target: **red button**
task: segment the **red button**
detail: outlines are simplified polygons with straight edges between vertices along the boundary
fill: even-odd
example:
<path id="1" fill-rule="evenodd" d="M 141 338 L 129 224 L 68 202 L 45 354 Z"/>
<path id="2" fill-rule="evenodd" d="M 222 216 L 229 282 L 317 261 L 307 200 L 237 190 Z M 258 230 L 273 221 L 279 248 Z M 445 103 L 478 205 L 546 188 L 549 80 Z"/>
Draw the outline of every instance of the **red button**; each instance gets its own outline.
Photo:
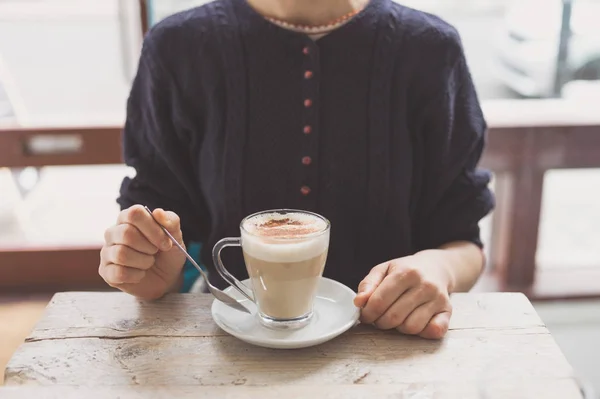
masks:
<path id="1" fill-rule="evenodd" d="M 302 158 L 302 161 L 303 165 L 307 165 L 307 166 L 311 164 L 312 162 L 312 161 L 311 157 L 307 156 L 306 156 Z"/>
<path id="2" fill-rule="evenodd" d="M 312 101 L 311 99 L 308 99 L 304 100 L 304 105 L 307 109 L 308 108 L 312 106 Z"/>
<path id="3" fill-rule="evenodd" d="M 303 50 L 303 54 L 307 55 L 311 52 L 310 51 L 309 47 L 304 47 Z"/>
<path id="4" fill-rule="evenodd" d="M 302 195 L 307 196 L 309 193 L 310 195 L 311 190 L 308 186 L 304 186 L 300 189 Z"/>
<path id="5" fill-rule="evenodd" d="M 313 72 L 309 70 L 308 70 L 306 71 L 305 71 L 304 75 L 305 79 L 309 79 L 312 78 L 313 74 Z"/>
<path id="6" fill-rule="evenodd" d="M 309 125 L 305 125 L 307 126 L 304 126 L 303 130 L 304 134 L 310 134 L 312 131 L 312 127 Z"/>

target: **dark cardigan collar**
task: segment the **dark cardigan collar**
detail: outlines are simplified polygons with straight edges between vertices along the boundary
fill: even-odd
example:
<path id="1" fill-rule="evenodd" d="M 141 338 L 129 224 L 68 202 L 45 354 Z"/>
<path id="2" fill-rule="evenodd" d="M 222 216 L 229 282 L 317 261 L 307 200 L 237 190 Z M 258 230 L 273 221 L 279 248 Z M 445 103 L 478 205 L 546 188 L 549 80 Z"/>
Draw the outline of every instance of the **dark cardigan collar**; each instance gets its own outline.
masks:
<path id="1" fill-rule="evenodd" d="M 274 35 L 293 40 L 304 41 L 308 37 L 304 33 L 292 31 L 284 28 L 269 21 L 259 13 L 245 0 L 227 0 L 230 1 L 240 22 L 240 26 L 244 29 L 258 30 L 262 33 Z M 317 43 L 335 40 L 339 37 L 342 38 L 356 29 L 360 29 L 361 25 L 376 23 L 381 11 L 388 5 L 389 0 L 369 0 L 369 4 L 353 18 L 345 24 L 321 38 L 316 40 Z"/>

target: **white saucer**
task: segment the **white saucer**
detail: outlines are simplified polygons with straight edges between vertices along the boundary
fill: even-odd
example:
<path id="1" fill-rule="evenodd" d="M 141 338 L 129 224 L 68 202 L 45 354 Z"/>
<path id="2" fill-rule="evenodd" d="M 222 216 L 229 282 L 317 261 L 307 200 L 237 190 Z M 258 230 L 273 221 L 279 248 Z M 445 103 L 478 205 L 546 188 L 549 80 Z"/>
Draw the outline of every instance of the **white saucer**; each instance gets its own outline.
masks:
<path id="1" fill-rule="evenodd" d="M 211 309 L 213 319 L 220 328 L 241 340 L 254 345 L 270 348 L 283 349 L 292 349 L 313 346 L 326 342 L 340 335 L 357 324 L 359 316 L 359 309 L 352 303 L 356 293 L 341 283 L 322 277 L 319 283 L 314 306 L 314 313 L 310 323 L 306 327 L 293 331 L 280 331 L 267 328 L 260 324 L 256 314 L 257 310 L 256 306 L 232 287 L 228 287 L 225 291 L 239 301 L 251 311 L 252 315 L 235 310 L 225 305 L 218 300 L 214 300 Z M 250 286 L 249 280 L 244 280 L 243 284 Z"/>

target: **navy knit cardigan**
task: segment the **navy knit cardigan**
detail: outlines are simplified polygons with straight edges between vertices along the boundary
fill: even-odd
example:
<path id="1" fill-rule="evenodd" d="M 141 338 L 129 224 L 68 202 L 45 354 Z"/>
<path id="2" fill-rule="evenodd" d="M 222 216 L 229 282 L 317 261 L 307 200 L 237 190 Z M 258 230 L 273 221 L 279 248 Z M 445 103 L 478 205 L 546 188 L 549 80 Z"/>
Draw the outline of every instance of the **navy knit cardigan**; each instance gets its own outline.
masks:
<path id="1" fill-rule="evenodd" d="M 244 0 L 219 0 L 169 17 L 154 26 L 145 39 L 138 70 L 127 105 L 127 117 L 123 140 L 125 161 L 136 170 L 136 176 L 123 181 L 118 201 L 123 209 L 137 203 L 172 210 L 180 216 L 186 244 L 203 243 L 200 260 L 212 273 L 211 248 L 217 240 L 227 236 L 239 236 L 239 224 L 244 216 L 257 211 L 276 208 L 306 209 L 326 216 L 332 223 L 330 250 L 324 275 L 354 288 L 376 264 L 460 239 L 481 245 L 478 222 L 494 208 L 494 198 L 488 187 L 490 173 L 476 168 L 485 145 L 486 126 L 457 31 L 437 17 L 399 5 L 389 0 L 373 0 L 350 22 L 317 41 L 268 22 Z M 247 276 L 240 249 L 224 250 L 225 265 L 240 279 Z M 211 278 L 219 287 L 225 284 L 214 271 Z"/>

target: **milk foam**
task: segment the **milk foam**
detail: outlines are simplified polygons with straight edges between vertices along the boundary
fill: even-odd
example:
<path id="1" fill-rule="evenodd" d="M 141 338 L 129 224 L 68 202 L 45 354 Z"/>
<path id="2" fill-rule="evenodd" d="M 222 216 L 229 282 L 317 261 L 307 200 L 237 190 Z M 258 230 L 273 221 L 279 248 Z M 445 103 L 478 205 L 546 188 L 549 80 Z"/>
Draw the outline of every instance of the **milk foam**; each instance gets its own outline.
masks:
<path id="1" fill-rule="evenodd" d="M 291 212 L 286 214 L 272 213 L 258 215 L 248 220 L 244 224 L 242 232 L 242 240 L 243 250 L 252 257 L 269 262 L 296 262 L 314 258 L 327 250 L 329 243 L 329 231 L 322 233 L 327 227 L 327 223 L 320 218 L 309 214 Z M 265 222 L 281 220 L 288 219 L 293 223 L 284 223 L 270 227 L 265 227 Z"/>

